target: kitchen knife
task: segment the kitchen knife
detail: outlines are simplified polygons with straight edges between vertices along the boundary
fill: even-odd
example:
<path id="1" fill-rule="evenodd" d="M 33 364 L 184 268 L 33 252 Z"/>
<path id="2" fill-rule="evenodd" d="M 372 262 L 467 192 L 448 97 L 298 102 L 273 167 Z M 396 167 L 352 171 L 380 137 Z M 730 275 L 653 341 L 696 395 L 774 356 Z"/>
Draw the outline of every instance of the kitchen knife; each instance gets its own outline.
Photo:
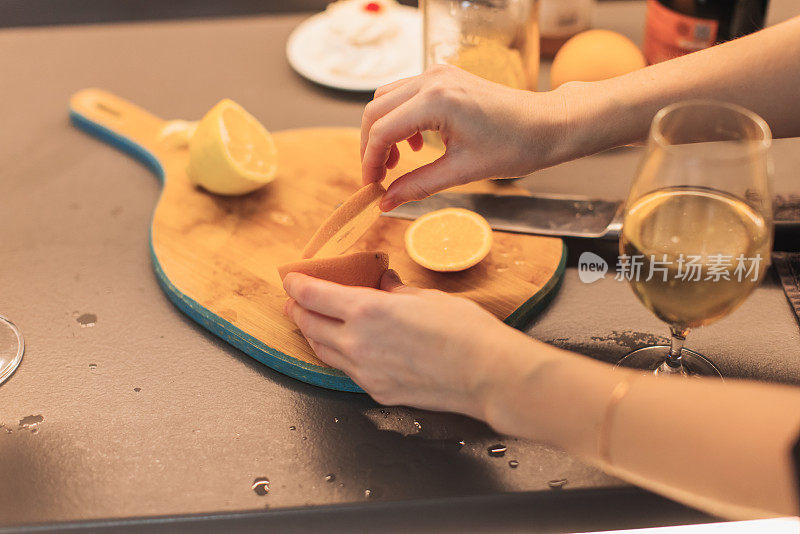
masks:
<path id="1" fill-rule="evenodd" d="M 431 211 L 451 207 L 465 208 L 478 213 L 487 219 L 492 229 L 520 233 L 564 237 L 594 238 L 618 240 L 622 226 L 622 203 L 581 197 L 554 195 L 523 196 L 519 195 L 499 195 L 483 193 L 439 193 L 423 200 L 409 202 L 381 215 L 388 217 L 412 220 Z M 780 196 L 775 201 L 775 235 L 777 248 L 796 250 L 800 242 L 800 220 L 795 212 L 789 211 L 787 202 Z M 792 204 L 797 210 L 800 214 L 800 204 Z M 787 247 L 787 242 L 795 245 Z"/>
<path id="2" fill-rule="evenodd" d="M 465 208 L 478 213 L 487 219 L 493 229 L 520 233 L 567 237 L 618 239 L 621 228 L 621 203 L 609 201 L 557 195 L 539 196 L 531 196 L 458 193 L 439 193 L 423 200 L 408 202 L 383 215 L 389 217 L 405 219 L 414 219 L 434 210 L 451 207 Z"/>

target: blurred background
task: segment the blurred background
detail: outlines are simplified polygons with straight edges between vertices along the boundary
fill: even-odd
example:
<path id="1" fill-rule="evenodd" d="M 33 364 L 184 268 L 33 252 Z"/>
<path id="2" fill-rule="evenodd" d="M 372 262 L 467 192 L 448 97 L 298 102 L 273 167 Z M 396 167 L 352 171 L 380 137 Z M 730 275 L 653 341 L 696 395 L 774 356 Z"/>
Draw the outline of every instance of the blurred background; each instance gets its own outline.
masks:
<path id="1" fill-rule="evenodd" d="M 58 0 L 0 0 L 0 27 L 31 26 L 66 24 L 100 23 L 118 21 L 195 18 L 246 15 L 264 13 L 298 12 L 323 10 L 329 2 L 325 0 L 227 0 L 223 2 L 208 0 L 74 0 L 67 1 Z M 399 0 L 403 4 L 416 6 L 418 2 L 411 0 Z"/>
<path id="2" fill-rule="evenodd" d="M 266 13 L 317 11 L 323 9 L 329 2 L 325 0 L 227 0 L 223 2 L 207 0 L 171 0 L 167 2 L 160 0 L 73 0 L 67 2 L 60 0 L 0 0 L 0 27 L 31 26 L 66 24 L 100 23 L 118 21 L 195 18 L 244 15 Z M 403 4 L 416 6 L 418 1 L 410 0 L 398 0 Z"/>

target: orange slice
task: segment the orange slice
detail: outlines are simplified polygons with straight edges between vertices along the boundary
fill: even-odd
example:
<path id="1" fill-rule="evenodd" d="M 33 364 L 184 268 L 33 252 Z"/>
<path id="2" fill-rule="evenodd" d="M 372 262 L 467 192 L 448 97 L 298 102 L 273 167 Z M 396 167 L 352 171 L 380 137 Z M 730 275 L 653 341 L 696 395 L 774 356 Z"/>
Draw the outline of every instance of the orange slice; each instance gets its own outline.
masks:
<path id="1" fill-rule="evenodd" d="M 380 252 L 357 252 L 352 254 L 326 258 L 312 258 L 286 264 L 278 267 L 278 271 L 282 281 L 289 272 L 297 272 L 318 278 L 345 285 L 379 288 L 381 277 L 388 268 L 389 260 L 387 254 Z"/>
<path id="2" fill-rule="evenodd" d="M 461 208 L 447 208 L 431 212 L 415 220 L 407 229 L 405 235 L 405 245 L 407 253 L 415 262 L 424 267 L 438 272 L 450 272 L 464 270 L 475 265 L 485 258 L 489 252 L 492 244 L 492 231 L 487 221 L 477 213 Z"/>
<path id="3" fill-rule="evenodd" d="M 332 257 L 342 254 L 360 238 L 379 217 L 381 212 L 379 206 L 380 201 L 386 190 L 378 183 L 372 183 L 360 189 L 332 213 L 323 223 L 312 237 L 302 252 L 302 258 Z"/>

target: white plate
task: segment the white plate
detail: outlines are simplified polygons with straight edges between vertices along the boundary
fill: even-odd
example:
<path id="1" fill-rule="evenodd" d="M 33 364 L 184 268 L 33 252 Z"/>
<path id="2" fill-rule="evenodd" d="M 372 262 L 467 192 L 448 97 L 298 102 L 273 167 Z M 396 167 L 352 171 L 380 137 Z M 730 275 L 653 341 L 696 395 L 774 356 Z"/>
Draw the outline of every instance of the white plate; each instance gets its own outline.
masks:
<path id="1" fill-rule="evenodd" d="M 408 59 L 404 67 L 395 72 L 381 76 L 369 78 L 343 75 L 331 72 L 320 63 L 314 51 L 325 45 L 319 41 L 328 35 L 327 17 L 325 12 L 319 13 L 303 21 L 290 35 L 286 47 L 287 59 L 294 70 L 311 81 L 330 87 L 352 91 L 373 91 L 379 87 L 399 79 L 420 74 L 423 70 L 422 49 L 422 27 L 421 16 L 418 9 L 407 6 L 399 6 L 396 13 L 401 25 L 400 34 L 396 37 L 402 44 L 400 50 Z"/>

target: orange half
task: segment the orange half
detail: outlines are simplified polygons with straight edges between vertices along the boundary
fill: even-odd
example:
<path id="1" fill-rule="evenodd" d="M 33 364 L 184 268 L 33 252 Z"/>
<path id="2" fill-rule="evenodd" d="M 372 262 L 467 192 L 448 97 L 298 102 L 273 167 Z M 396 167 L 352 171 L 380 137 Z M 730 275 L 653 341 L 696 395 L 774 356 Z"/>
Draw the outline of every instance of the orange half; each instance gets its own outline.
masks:
<path id="1" fill-rule="evenodd" d="M 279 266 L 278 271 L 282 281 L 289 272 L 296 272 L 345 285 L 379 288 L 382 275 L 388 268 L 389 260 L 387 254 L 380 252 L 357 252 L 350 254 L 342 255 L 329 258 L 315 258 L 302 260 Z"/>
<path id="2" fill-rule="evenodd" d="M 405 245 L 408 255 L 418 264 L 431 270 L 442 272 L 460 271 L 476 265 L 488 255 L 492 244 L 492 231 L 487 221 L 477 213 L 461 208 L 447 208 L 431 212 L 415 220 L 407 229 L 405 235 Z"/>
<path id="3" fill-rule="evenodd" d="M 372 183 L 360 189 L 333 212 L 321 225 L 309 241 L 301 254 L 304 259 L 336 256 L 342 254 L 354 244 L 378 219 L 381 213 L 379 203 L 383 195 L 386 191 L 380 183 Z"/>

